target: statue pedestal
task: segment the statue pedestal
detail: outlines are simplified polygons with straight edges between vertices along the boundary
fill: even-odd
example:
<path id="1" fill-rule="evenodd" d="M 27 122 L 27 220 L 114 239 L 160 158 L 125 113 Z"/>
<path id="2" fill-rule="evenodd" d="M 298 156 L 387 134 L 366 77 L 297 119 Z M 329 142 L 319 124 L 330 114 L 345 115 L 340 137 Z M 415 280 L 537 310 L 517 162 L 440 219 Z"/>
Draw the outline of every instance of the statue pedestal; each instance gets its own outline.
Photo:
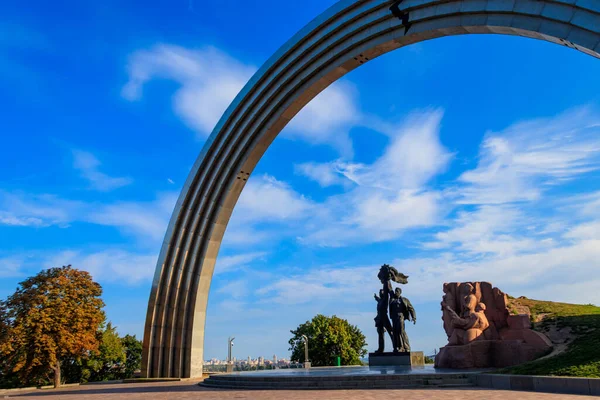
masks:
<path id="1" fill-rule="evenodd" d="M 389 352 L 385 353 L 369 353 L 369 366 L 423 366 L 425 365 L 423 352 L 404 352 L 394 353 Z"/>

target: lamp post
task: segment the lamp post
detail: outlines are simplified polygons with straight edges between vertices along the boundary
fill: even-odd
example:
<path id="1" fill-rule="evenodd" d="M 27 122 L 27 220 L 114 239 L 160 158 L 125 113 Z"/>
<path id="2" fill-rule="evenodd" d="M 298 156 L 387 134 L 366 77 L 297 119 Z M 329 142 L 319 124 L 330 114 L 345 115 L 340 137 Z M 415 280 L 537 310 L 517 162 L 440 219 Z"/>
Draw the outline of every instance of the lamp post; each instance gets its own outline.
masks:
<path id="1" fill-rule="evenodd" d="M 227 372 L 229 373 L 233 372 L 232 353 L 232 348 L 234 344 L 235 337 L 231 337 L 229 338 L 228 339 L 228 351 L 227 368 Z"/>
<path id="2" fill-rule="evenodd" d="M 311 364 L 308 357 L 308 339 L 306 335 L 302 335 L 303 343 L 304 341 L 305 355 L 304 368 L 308 369 L 309 368 L 311 367 Z"/>

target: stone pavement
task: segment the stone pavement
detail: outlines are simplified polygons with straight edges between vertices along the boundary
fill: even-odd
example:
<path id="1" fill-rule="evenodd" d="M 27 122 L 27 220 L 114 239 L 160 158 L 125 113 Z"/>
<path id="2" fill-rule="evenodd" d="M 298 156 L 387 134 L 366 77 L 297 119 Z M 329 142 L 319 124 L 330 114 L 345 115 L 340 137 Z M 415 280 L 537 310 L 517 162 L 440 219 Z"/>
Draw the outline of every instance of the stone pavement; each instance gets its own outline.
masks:
<path id="1" fill-rule="evenodd" d="M 187 399 L 204 400 L 250 399 L 273 400 L 287 399 L 308 400 L 351 400 L 355 399 L 370 400 L 385 398 L 400 398 L 404 400 L 438 399 L 449 400 L 493 400 L 497 399 L 532 400 L 536 399 L 547 400 L 572 400 L 598 397 L 491 390 L 475 388 L 463 389 L 388 390 L 345 390 L 323 391 L 318 390 L 302 391 L 246 391 L 209 389 L 198 386 L 196 380 L 170 383 L 153 383 L 90 385 L 54 390 L 40 390 L 32 392 L 14 392 L 8 393 L 0 391 L 0 399 L 67 400 L 118 400 L 122 399 L 133 400 L 183 400 Z"/>

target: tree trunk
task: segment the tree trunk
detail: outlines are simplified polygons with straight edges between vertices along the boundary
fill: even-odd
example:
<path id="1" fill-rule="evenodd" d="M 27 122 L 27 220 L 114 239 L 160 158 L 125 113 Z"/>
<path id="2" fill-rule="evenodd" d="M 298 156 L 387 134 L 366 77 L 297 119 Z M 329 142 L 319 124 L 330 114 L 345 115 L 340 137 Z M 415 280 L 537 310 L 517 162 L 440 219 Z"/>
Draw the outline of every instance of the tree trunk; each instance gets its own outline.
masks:
<path id="1" fill-rule="evenodd" d="M 57 361 L 55 366 L 54 369 L 54 388 L 59 388 L 61 384 L 61 368 L 60 361 Z"/>

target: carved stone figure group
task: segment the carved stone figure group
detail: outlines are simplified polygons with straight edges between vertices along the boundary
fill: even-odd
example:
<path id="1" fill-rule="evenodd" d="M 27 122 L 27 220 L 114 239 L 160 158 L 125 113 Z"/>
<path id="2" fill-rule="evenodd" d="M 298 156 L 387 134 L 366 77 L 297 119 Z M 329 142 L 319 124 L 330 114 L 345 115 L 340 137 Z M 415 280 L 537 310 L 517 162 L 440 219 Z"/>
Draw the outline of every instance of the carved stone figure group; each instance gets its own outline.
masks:
<path id="1" fill-rule="evenodd" d="M 391 282 L 406 284 L 408 277 L 400 273 L 394 268 L 386 264 L 381 267 L 378 276 L 384 287 L 379 291 L 379 295 L 375 294 L 374 296 L 377 303 L 377 315 L 375 319 L 375 325 L 377 329 L 378 335 L 379 346 L 376 353 L 383 353 L 385 348 L 385 332 L 387 332 L 393 344 L 393 352 L 410 352 L 410 343 L 405 328 L 405 321 L 413 321 L 416 325 L 416 313 L 414 308 L 408 299 L 402 296 L 402 290 L 399 288 L 393 289 Z"/>
<path id="2" fill-rule="evenodd" d="M 443 289 L 444 294 L 441 305 L 444 328 L 448 337 L 448 345 L 441 348 L 435 359 L 435 368 L 501 368 L 527 362 L 548 353 L 552 347 L 552 342 L 544 335 L 531 329 L 530 315 L 515 315 L 511 313 L 509 300 L 506 294 L 488 282 L 454 282 L 444 284 Z"/>
<path id="3" fill-rule="evenodd" d="M 484 331 L 490 326 L 489 322 L 485 314 L 486 306 L 483 302 L 479 302 L 475 293 L 475 288 L 469 283 L 460 286 L 459 304 L 460 306 L 460 316 L 453 308 L 456 301 L 453 296 L 449 291 L 445 293 L 442 303 L 442 310 L 445 316 L 444 320 L 447 332 L 451 332 L 449 338 L 449 345 L 462 345 L 467 344 L 477 339 L 482 336 Z"/>

